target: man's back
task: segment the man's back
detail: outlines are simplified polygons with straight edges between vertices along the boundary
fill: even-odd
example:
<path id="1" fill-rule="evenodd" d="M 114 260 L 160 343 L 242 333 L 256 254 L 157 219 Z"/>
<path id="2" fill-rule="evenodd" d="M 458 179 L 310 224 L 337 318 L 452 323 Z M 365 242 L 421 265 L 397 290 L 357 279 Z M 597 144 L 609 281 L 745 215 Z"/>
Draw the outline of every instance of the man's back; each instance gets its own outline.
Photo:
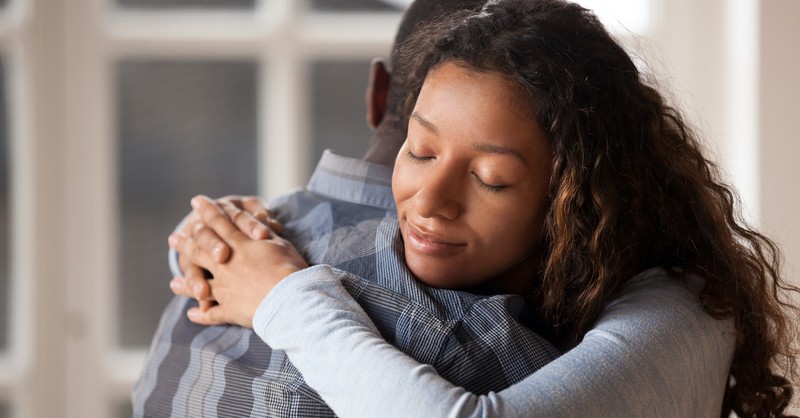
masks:
<path id="1" fill-rule="evenodd" d="M 346 288 L 361 305 L 387 340 L 420 362 L 432 364 L 443 377 L 476 393 L 500 390 L 520 380 L 557 356 L 553 346 L 516 320 L 524 306 L 521 298 L 509 296 L 477 296 L 463 292 L 429 288 L 416 282 L 404 267 L 391 192 L 390 168 L 335 156 L 328 153 L 323 157 L 306 191 L 294 193 L 278 200 L 275 207 L 285 225 L 284 236 L 295 244 L 310 264 L 327 264 L 338 269 Z M 232 326 L 202 327 L 188 321 L 185 313 L 195 303 L 184 298 L 175 298 L 167 308 L 155 336 L 144 372 L 134 388 L 133 399 L 135 416 L 334 416 L 319 396 L 308 386 L 283 352 L 272 350 L 249 329 Z"/>

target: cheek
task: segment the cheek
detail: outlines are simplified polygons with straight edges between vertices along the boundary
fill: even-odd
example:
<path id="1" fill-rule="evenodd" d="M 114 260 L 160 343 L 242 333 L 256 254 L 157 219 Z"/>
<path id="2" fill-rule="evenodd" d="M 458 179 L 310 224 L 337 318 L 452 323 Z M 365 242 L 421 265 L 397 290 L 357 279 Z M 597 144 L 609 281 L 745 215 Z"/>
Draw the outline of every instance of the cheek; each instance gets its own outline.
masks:
<path id="1" fill-rule="evenodd" d="M 392 177 L 392 191 L 394 198 L 396 207 L 399 209 L 401 203 L 407 200 L 414 195 L 415 187 L 415 182 L 419 175 L 415 176 L 413 170 L 410 169 L 407 162 L 398 160 L 395 165 Z"/>
<path id="2" fill-rule="evenodd" d="M 486 244 L 498 249 L 502 248 L 511 258 L 527 253 L 536 246 L 542 234 L 544 222 L 543 214 L 544 209 L 529 201 L 522 201 L 501 209 L 497 209 L 481 215 L 476 221 L 480 225 L 477 229 L 479 236 L 491 237 L 491 241 Z"/>

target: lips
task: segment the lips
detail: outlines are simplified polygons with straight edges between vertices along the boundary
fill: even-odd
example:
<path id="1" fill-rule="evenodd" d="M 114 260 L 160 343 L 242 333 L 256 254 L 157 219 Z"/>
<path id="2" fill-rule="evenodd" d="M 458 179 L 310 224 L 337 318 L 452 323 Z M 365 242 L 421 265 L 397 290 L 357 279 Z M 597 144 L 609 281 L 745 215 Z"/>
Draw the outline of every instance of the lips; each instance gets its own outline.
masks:
<path id="1" fill-rule="evenodd" d="M 454 241 L 431 232 L 423 228 L 413 225 L 410 223 L 406 223 L 406 238 L 408 242 L 415 251 L 424 255 L 436 257 L 448 256 L 457 252 L 466 247 L 466 243 Z"/>

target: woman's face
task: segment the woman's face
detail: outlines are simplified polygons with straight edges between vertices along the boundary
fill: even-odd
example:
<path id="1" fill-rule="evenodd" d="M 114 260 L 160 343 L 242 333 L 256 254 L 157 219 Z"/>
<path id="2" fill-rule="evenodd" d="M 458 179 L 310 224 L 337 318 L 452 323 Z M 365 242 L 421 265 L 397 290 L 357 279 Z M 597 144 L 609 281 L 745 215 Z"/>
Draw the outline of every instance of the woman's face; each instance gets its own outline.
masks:
<path id="1" fill-rule="evenodd" d="M 515 84 L 497 73 L 478 73 L 452 63 L 445 63 L 430 72 L 425 81 L 410 119 L 407 139 L 397 156 L 392 184 L 404 246 L 406 264 L 417 279 L 430 286 L 446 288 L 465 288 L 488 282 L 501 292 L 522 293 L 532 274 L 533 254 L 537 249 L 549 203 L 547 196 L 552 163 L 551 149 L 544 133 L 533 119 Z"/>

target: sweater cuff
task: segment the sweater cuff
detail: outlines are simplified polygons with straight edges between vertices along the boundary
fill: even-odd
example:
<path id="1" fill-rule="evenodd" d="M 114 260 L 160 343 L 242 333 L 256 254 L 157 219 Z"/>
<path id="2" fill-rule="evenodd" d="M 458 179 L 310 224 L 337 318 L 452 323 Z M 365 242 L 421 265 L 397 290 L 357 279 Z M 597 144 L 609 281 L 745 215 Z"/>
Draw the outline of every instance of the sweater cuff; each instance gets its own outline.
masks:
<path id="1" fill-rule="evenodd" d="M 272 321 L 280 312 L 283 304 L 298 292 L 308 287 L 331 281 L 339 281 L 339 279 L 328 265 L 317 265 L 296 272 L 288 276 L 277 284 L 260 303 L 253 317 L 253 329 L 260 338 L 265 341 L 268 334 L 266 330 Z"/>

